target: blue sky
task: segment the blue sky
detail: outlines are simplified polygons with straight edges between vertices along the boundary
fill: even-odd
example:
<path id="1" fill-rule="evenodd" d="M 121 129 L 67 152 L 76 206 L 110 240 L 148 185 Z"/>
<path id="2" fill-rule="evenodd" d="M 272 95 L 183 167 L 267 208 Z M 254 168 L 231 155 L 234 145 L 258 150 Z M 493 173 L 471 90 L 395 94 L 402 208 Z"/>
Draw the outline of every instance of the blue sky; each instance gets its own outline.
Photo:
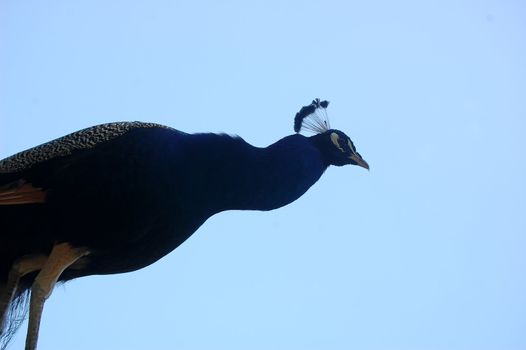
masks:
<path id="1" fill-rule="evenodd" d="M 223 132 L 238 134 L 254 145 L 265 146 L 292 132 L 293 115 L 314 97 L 328 98 L 331 124 L 349 135 L 371 167 L 370 173 L 358 167 L 331 168 L 308 193 L 290 206 L 271 212 L 227 212 L 214 217 L 176 251 L 150 267 L 130 274 L 83 278 L 57 288 L 45 306 L 39 349 L 455 349 L 526 349 L 526 137 L 526 5 L 521 1 L 282 1 L 23 1 L 5 0 L 0 7 L 0 158 L 87 126 L 110 121 L 131 120 L 154 121 L 189 132 Z M 25 325 L 10 348 L 23 348 Z"/>

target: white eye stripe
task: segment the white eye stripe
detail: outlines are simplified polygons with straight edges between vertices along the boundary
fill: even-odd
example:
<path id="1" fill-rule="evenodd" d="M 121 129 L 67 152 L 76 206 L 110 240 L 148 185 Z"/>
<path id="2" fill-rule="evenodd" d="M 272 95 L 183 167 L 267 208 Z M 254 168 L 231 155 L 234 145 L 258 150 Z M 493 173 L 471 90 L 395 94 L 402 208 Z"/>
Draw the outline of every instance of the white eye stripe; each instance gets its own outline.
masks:
<path id="1" fill-rule="evenodd" d="M 330 136 L 332 142 L 340 151 L 344 152 L 343 148 L 340 146 L 339 141 L 340 138 L 338 134 L 333 132 Z"/>
<path id="2" fill-rule="evenodd" d="M 356 152 L 355 152 L 352 144 L 350 140 L 348 140 L 348 145 L 350 149 L 353 154 L 356 154 Z"/>

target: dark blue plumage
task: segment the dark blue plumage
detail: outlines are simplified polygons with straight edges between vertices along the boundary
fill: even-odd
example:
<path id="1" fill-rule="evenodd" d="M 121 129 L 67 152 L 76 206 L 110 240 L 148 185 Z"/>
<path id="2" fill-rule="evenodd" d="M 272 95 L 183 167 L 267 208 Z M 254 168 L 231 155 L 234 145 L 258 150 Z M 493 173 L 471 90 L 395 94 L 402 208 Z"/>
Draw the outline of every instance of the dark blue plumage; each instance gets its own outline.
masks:
<path id="1" fill-rule="evenodd" d="M 62 244 L 77 254 L 56 276 L 59 281 L 88 275 L 122 273 L 142 268 L 156 261 L 180 245 L 211 216 L 224 210 L 271 210 L 291 203 L 307 191 L 320 177 L 329 165 L 355 164 L 368 168 L 348 137 L 340 131 L 329 129 L 310 137 L 297 134 L 288 136 L 265 148 L 254 147 L 239 137 L 215 134 L 189 134 L 158 125 L 136 123 L 132 126 L 117 124 L 84 130 L 82 135 L 98 134 L 99 142 L 76 142 L 78 135 L 44 146 L 45 156 L 33 150 L 0 163 L 0 217 L 3 227 L 0 239 L 0 293 L 9 290 L 8 276 L 16 261 L 30 262 L 29 256 L 54 256 L 53 248 Z M 35 282 L 36 271 L 21 275 L 13 299 L 23 294 Z M 101 134 L 101 130 L 120 128 L 118 133 Z M 28 339 L 28 349 L 36 345 L 36 334 L 32 343 Z M 15 166 L 17 162 L 25 164 L 22 168 Z M 63 144 L 75 146 L 64 149 Z M 4 318 L 8 315 L 4 304 Z"/>

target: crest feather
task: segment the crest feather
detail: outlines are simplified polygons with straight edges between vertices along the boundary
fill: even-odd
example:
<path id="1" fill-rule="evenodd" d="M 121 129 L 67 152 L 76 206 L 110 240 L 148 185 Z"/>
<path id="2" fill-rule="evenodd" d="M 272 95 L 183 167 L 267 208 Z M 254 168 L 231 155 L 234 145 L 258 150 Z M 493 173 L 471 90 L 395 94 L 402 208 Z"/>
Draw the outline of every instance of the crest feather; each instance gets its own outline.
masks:
<path id="1" fill-rule="evenodd" d="M 315 98 L 311 104 L 303 107 L 300 110 L 296 115 L 294 121 L 294 130 L 297 134 L 303 129 L 319 134 L 328 131 L 330 128 L 330 126 L 326 110 L 330 101 L 323 100 L 321 102 L 319 98 Z"/>

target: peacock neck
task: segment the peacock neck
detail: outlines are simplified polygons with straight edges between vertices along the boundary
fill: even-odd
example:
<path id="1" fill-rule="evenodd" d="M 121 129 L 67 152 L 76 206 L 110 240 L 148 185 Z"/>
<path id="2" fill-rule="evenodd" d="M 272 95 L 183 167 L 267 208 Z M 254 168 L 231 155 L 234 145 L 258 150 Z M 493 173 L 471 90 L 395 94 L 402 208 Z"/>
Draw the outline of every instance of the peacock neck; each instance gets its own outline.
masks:
<path id="1" fill-rule="evenodd" d="M 308 190 L 320 177 L 328 166 L 324 161 L 317 147 L 307 138 L 301 135 L 288 136 L 265 148 L 254 147 L 241 139 L 223 135 L 205 136 L 203 142 L 208 142 L 207 152 L 202 157 L 207 160 L 202 163 L 202 174 L 207 177 L 207 181 L 201 181 L 203 188 L 198 191 L 204 201 L 211 203 L 210 211 L 215 212 L 234 209 L 247 210 L 270 210 L 284 206 L 296 200 Z"/>
<path id="2" fill-rule="evenodd" d="M 215 177 L 217 178 L 217 202 L 222 210 L 238 209 L 247 210 L 270 210 L 278 208 L 293 202 L 305 193 L 320 177 L 327 167 L 323 163 L 320 152 L 311 143 L 308 138 L 300 135 L 292 135 L 264 148 L 257 148 L 239 139 L 233 142 L 238 142 L 238 148 L 218 157 Z"/>

